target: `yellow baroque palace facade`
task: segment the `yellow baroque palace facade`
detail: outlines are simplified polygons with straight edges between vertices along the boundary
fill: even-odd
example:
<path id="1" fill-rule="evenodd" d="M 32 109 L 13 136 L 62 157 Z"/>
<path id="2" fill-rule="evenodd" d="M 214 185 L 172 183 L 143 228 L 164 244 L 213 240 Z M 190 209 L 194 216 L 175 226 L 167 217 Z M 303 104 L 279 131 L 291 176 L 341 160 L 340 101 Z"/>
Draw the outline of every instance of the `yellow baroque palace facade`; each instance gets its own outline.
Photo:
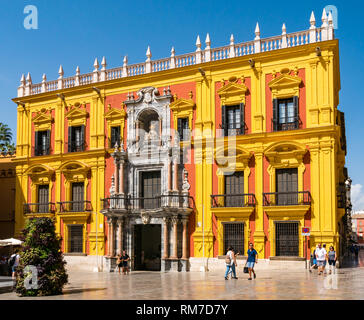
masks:
<path id="1" fill-rule="evenodd" d="M 280 36 L 263 39 L 257 24 L 254 41 L 236 44 L 232 35 L 229 46 L 212 49 L 208 34 L 203 49 L 198 36 L 195 53 L 176 56 L 173 47 L 169 58 L 153 60 L 148 46 L 146 62 L 129 66 L 126 57 L 121 68 L 107 69 L 105 57 L 100 66 L 96 58 L 93 72 L 82 75 L 77 67 L 76 75 L 66 79 L 61 65 L 58 80 L 48 82 L 44 74 L 42 83 L 33 84 L 30 75 L 22 76 L 17 98 L 12 99 L 18 106 L 17 124 L 15 232 L 18 236 L 28 217 L 51 217 L 55 219 L 57 233 L 62 237 L 62 248 L 69 261 L 89 261 L 110 270 L 114 268 L 116 257 L 124 248 L 132 259 L 132 269 L 163 270 L 192 270 L 201 265 L 202 257 L 218 262 L 230 245 L 244 257 L 249 242 L 253 242 L 261 260 L 268 261 L 281 259 L 303 261 L 318 242 L 334 245 L 339 255 L 345 245 L 345 181 L 348 177 L 345 166 L 346 144 L 344 114 L 338 110 L 340 85 L 339 58 L 339 42 L 334 37 L 332 16 L 324 11 L 320 28 L 311 14 L 309 30 L 288 34 L 284 24 Z M 301 234 L 302 227 L 310 227 L 310 235 L 306 242 Z"/>

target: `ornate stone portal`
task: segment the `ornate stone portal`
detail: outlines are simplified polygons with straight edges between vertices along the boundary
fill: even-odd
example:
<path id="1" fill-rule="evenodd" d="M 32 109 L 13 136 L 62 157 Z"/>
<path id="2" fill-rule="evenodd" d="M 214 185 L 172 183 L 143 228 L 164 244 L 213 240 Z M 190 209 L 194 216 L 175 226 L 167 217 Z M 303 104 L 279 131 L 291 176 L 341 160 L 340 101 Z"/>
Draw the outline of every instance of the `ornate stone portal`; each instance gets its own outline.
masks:
<path id="1" fill-rule="evenodd" d="M 188 246 L 188 216 L 193 210 L 193 203 L 189 195 L 189 186 L 187 172 L 179 163 L 179 155 L 180 149 L 177 139 L 172 145 L 171 114 L 169 106 L 172 96 L 170 90 L 164 90 L 164 95 L 160 96 L 158 90 L 153 87 L 147 87 L 138 91 L 136 100 L 128 94 L 128 99 L 124 102 L 127 107 L 127 147 L 124 151 L 124 145 L 116 145 L 113 154 L 115 168 L 110 189 L 110 198 L 104 200 L 103 214 L 108 217 L 108 247 L 106 259 L 107 268 L 112 272 L 116 266 L 116 255 L 125 249 L 131 258 L 131 269 L 145 268 L 149 259 L 159 260 L 161 271 L 189 271 Z M 154 237 L 150 236 L 151 229 L 141 226 L 157 225 L 161 226 L 154 230 Z M 155 177 L 150 187 L 145 177 L 149 175 Z M 154 250 L 151 254 L 148 244 L 154 244 Z M 160 240 L 160 249 L 155 250 Z"/>

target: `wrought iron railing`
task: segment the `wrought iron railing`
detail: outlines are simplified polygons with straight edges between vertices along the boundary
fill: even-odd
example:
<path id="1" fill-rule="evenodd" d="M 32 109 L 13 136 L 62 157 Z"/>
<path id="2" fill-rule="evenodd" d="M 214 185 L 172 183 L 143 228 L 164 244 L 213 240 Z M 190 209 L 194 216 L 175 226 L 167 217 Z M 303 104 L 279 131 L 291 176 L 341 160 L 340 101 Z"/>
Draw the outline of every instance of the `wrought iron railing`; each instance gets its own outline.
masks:
<path id="1" fill-rule="evenodd" d="M 49 145 L 44 148 L 43 146 L 33 146 L 32 148 L 32 152 L 33 156 L 39 156 L 50 155 L 52 150 Z"/>
<path id="2" fill-rule="evenodd" d="M 296 116 L 292 117 L 288 117 L 286 118 L 284 123 L 280 123 L 280 119 L 278 119 L 272 118 L 272 131 L 283 131 L 294 130 L 302 128 L 302 122 L 299 116 Z"/>
<path id="3" fill-rule="evenodd" d="M 70 201 L 58 202 L 59 206 L 59 212 L 83 212 L 92 211 L 92 208 L 91 201 L 90 201 L 84 200 L 86 201 Z"/>
<path id="4" fill-rule="evenodd" d="M 211 195 L 211 207 L 213 208 L 224 207 L 254 207 L 256 204 L 255 194 L 248 193 L 250 194 L 229 194 L 215 195 Z"/>
<path id="5" fill-rule="evenodd" d="M 55 207 L 55 203 L 49 202 L 51 203 L 28 203 L 24 204 L 23 208 L 24 214 L 32 214 L 51 213 L 55 213 L 56 209 Z"/>
<path id="6" fill-rule="evenodd" d="M 194 208 L 194 201 L 192 197 L 187 195 L 162 195 L 154 197 L 137 197 L 127 196 L 115 195 L 106 199 L 101 199 L 103 206 L 103 210 L 110 210 L 114 209 L 137 210 L 141 209 L 148 210 L 159 209 L 164 207 L 183 208 Z"/>
<path id="7" fill-rule="evenodd" d="M 310 205 L 312 200 L 311 195 L 309 191 L 300 191 L 296 192 L 279 192 L 267 193 L 263 193 L 263 205 L 266 206 L 278 206 L 301 205 Z"/>
<path id="8" fill-rule="evenodd" d="M 68 142 L 66 143 L 68 147 L 67 147 L 68 152 L 78 152 L 85 151 L 86 149 L 86 143 L 84 142 Z"/>

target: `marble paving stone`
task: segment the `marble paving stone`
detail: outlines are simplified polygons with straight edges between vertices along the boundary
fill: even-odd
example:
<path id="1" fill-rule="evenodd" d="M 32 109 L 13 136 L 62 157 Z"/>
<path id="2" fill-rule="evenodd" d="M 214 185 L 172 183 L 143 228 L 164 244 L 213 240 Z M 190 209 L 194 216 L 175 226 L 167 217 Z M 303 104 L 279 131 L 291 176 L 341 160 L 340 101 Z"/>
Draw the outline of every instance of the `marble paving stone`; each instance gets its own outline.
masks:
<path id="1" fill-rule="evenodd" d="M 127 275 L 105 272 L 98 273 L 75 271 L 69 273 L 70 283 L 65 287 L 63 295 L 37 298 L 20 298 L 14 292 L 0 293 L 0 300 L 11 299 L 31 299 L 60 300 L 69 299 L 73 300 L 84 299 L 107 300 L 142 300 L 146 299 L 167 300 L 178 300 L 182 299 L 191 300 L 224 300 L 228 299 L 239 300 L 305 300 L 364 299 L 364 252 L 361 252 L 359 261 L 348 268 L 336 269 L 336 275 L 319 276 L 316 269 L 311 273 L 307 270 L 264 270 L 257 272 L 257 278 L 251 281 L 247 281 L 248 275 L 243 273 L 243 265 L 239 265 L 237 270 L 238 280 L 224 280 L 224 273 L 210 272 L 186 272 L 182 273 L 172 272 L 167 273 L 159 272 L 135 271 Z"/>

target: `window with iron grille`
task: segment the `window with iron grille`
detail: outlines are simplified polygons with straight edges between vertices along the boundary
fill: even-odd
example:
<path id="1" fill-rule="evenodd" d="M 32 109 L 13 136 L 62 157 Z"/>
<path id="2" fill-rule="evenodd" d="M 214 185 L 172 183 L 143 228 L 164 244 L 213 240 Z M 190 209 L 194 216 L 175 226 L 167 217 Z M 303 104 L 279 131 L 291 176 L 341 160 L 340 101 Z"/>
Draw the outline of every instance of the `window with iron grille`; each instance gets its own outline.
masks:
<path id="1" fill-rule="evenodd" d="M 223 226 L 224 251 L 224 254 L 226 254 L 227 250 L 230 246 L 234 249 L 235 253 L 239 253 L 240 255 L 244 255 L 244 223 L 224 223 Z"/>
<path id="2" fill-rule="evenodd" d="M 120 141 L 121 133 L 120 135 L 121 130 L 120 126 L 113 126 L 115 127 L 111 127 L 111 134 L 110 147 L 113 148 L 115 147 L 116 141 L 120 147 Z"/>
<path id="3" fill-rule="evenodd" d="M 49 130 L 45 130 L 47 131 L 35 131 L 35 156 L 49 155 L 50 153 L 50 139 L 51 131 Z"/>
<path id="4" fill-rule="evenodd" d="M 275 222 L 276 244 L 276 256 L 299 256 L 299 245 L 298 222 Z"/>
<path id="5" fill-rule="evenodd" d="M 298 97 L 295 97 L 287 99 L 273 99 L 273 131 L 282 131 L 287 130 L 298 129 L 299 127 L 298 101 Z"/>
<path id="6" fill-rule="evenodd" d="M 245 129 L 244 114 L 244 103 L 242 103 L 238 105 L 228 106 L 222 106 L 222 127 L 224 130 L 224 136 L 232 136 L 244 134 Z"/>
<path id="7" fill-rule="evenodd" d="M 180 141 L 183 141 L 188 140 L 189 136 L 189 118 L 187 117 L 185 118 L 178 118 L 178 132 L 180 139 Z"/>
<path id="8" fill-rule="evenodd" d="M 69 253 L 82 253 L 83 251 L 83 225 L 68 225 L 69 235 L 68 233 L 69 243 Z"/>

